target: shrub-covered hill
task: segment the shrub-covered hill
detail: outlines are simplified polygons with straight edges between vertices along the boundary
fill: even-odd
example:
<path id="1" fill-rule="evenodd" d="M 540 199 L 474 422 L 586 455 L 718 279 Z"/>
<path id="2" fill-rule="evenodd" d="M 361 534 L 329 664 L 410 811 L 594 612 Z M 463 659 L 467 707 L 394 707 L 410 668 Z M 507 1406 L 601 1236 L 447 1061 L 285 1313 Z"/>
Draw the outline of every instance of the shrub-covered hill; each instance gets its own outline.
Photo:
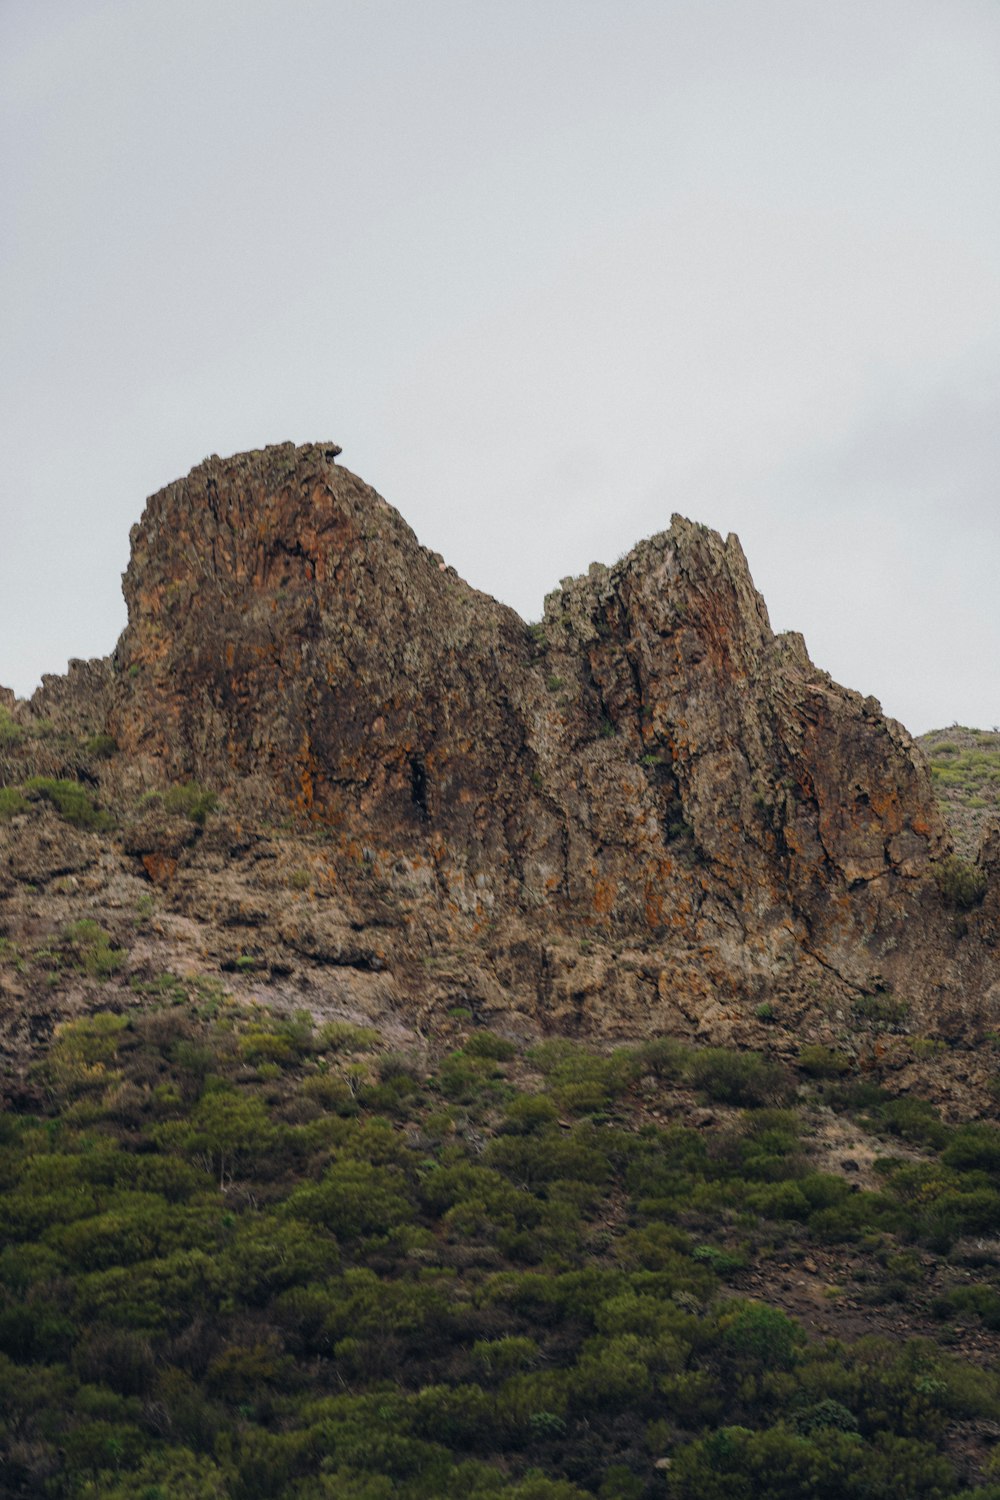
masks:
<path id="1" fill-rule="evenodd" d="M 975 859 L 984 827 L 990 820 L 1000 816 L 1000 731 L 968 728 L 955 725 L 950 728 L 928 732 L 918 739 L 930 763 L 932 778 L 942 812 L 953 834 L 958 852 L 967 859 Z"/>
<path id="2" fill-rule="evenodd" d="M 0 1495 L 48 1500 L 488 1500 L 761 1500 L 1000 1496 L 990 1447 L 1000 1423 L 1000 1129 L 995 1125 L 1000 845 L 975 864 L 951 850 L 924 761 L 903 729 L 811 664 L 800 636 L 774 636 L 738 544 L 680 518 L 616 565 L 561 584 L 535 627 L 470 588 L 327 448 L 287 446 L 205 465 L 149 501 L 125 580 L 130 622 L 112 659 L 74 664 L 24 703 L 0 690 Z"/>
<path id="3" fill-rule="evenodd" d="M 450 1052 L 388 1053 L 373 1030 L 235 1004 L 216 980 L 163 975 L 134 988 L 133 1003 L 64 1020 L 39 1055 L 21 1110 L 0 1116 L 3 1198 L 0 1335 L 4 1495 L 116 1499 L 481 1500 L 500 1495 L 527 1500 L 776 1500 L 960 1496 L 1000 1500 L 988 1449 L 1000 1421 L 1000 1129 L 989 1123 L 947 1125 L 920 1098 L 892 1098 L 830 1048 L 806 1046 L 792 1069 L 752 1053 L 687 1047 L 662 1039 L 603 1053 L 557 1038 L 524 1048 L 456 1013 Z M 110 966 L 116 951 L 87 932 L 78 940 Z"/>

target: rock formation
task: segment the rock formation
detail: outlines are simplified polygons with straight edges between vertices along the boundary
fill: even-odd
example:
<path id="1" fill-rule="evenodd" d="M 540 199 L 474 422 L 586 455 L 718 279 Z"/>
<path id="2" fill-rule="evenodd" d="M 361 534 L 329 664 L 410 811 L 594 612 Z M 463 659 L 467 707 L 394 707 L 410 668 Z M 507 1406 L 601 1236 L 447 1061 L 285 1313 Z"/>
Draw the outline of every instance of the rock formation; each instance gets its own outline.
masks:
<path id="1" fill-rule="evenodd" d="M 812 665 L 800 635 L 774 635 L 738 542 L 679 517 L 617 564 L 562 583 L 536 626 L 465 584 L 374 491 L 337 463 L 337 446 L 280 446 L 222 461 L 214 457 L 148 500 L 123 583 L 130 620 L 110 663 L 77 664 L 13 712 L 27 732 L 39 719 L 114 739 L 118 753 L 88 771 L 119 819 L 119 832 L 87 835 L 132 878 L 152 881 L 167 910 L 252 937 L 262 965 L 294 985 L 297 965 L 326 964 L 380 977 L 380 996 L 413 1015 L 457 1003 L 482 1011 L 528 1014 L 541 1026 L 611 1030 L 699 1029 L 711 1035 L 755 1035 L 755 1010 L 775 995 L 817 1029 L 842 1026 L 857 997 L 902 996 L 921 1026 L 961 1032 L 990 1024 L 998 989 L 993 948 L 995 881 L 984 906 L 957 920 L 931 876 L 949 847 L 923 757 L 903 728 Z M 205 829 L 163 814 L 155 794 L 189 782 L 213 789 L 222 805 Z M 261 862 L 308 861 L 311 899 L 261 879 Z M 15 819 L 0 835 L 10 846 L 35 836 Z"/>

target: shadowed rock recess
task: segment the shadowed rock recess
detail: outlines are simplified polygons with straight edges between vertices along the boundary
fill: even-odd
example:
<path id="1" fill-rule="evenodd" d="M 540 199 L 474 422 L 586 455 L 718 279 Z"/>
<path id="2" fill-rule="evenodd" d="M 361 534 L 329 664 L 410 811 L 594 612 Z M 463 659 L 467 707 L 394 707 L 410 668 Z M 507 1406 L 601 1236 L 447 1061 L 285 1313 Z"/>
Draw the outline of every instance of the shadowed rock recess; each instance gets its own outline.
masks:
<path id="1" fill-rule="evenodd" d="M 91 776 L 118 827 L 76 834 L 98 905 L 117 871 L 154 884 L 165 909 L 188 921 L 186 942 L 225 959 L 225 931 L 289 990 L 336 984 L 343 1004 L 422 1022 L 450 1007 L 568 1031 L 662 1031 L 759 1041 L 761 1003 L 779 997 L 800 1037 L 839 1035 L 859 997 L 899 997 L 922 1028 L 969 1040 L 998 1022 L 997 883 L 984 841 L 985 896 L 959 916 L 933 878 L 950 852 L 922 753 L 900 725 L 812 664 L 800 635 L 773 633 L 738 540 L 679 517 L 612 567 L 596 565 L 549 596 L 537 626 L 464 583 L 369 486 L 336 463 L 338 447 L 283 445 L 225 460 L 214 457 L 148 500 L 123 582 L 130 620 L 110 663 L 78 664 L 11 711 L 26 732 L 36 720 L 113 740 L 117 750 Z M 219 807 L 202 828 L 150 812 L 150 793 L 191 782 L 218 793 Z M 1 835 L 30 874 L 38 818 L 13 819 Z M 267 875 L 294 862 L 306 868 L 308 896 Z"/>

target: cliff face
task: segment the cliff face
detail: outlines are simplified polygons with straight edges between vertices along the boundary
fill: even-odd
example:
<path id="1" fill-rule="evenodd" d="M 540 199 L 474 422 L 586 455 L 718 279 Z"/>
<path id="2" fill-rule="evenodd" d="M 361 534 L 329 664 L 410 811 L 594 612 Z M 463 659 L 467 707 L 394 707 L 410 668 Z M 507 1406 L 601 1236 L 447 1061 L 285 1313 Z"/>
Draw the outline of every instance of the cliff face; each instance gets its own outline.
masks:
<path id="1" fill-rule="evenodd" d="M 924 764 L 902 728 L 812 667 L 800 637 L 774 637 L 738 543 L 676 517 L 670 531 L 640 545 L 614 569 L 595 568 L 548 598 L 543 626 L 528 630 L 512 612 L 466 586 L 441 559 L 423 549 L 395 511 L 335 461 L 337 449 L 283 447 L 225 462 L 210 461 L 148 502 L 124 584 L 131 620 L 116 653 L 119 688 L 111 727 L 124 751 L 224 789 L 248 779 L 262 809 L 308 815 L 344 844 L 359 840 L 384 862 L 429 859 L 479 917 L 495 906 L 550 911 L 550 919 L 648 938 L 714 945 L 737 974 L 802 944 L 855 973 L 870 961 L 862 949 L 896 935 L 944 838 Z"/>
<path id="2" fill-rule="evenodd" d="M 752 1027 L 752 1008 L 776 991 L 832 1022 L 856 996 L 906 991 L 908 1003 L 926 1017 L 986 1015 L 993 952 L 977 913 L 959 934 L 930 874 L 948 847 L 923 758 L 903 728 L 812 665 L 800 636 L 774 635 L 738 542 L 680 518 L 610 569 L 597 565 L 547 598 L 543 622 L 529 628 L 512 611 L 468 587 L 442 559 L 422 548 L 395 510 L 336 461 L 336 446 L 282 446 L 224 461 L 213 458 L 148 501 L 123 583 L 130 619 L 111 663 L 77 667 L 76 696 L 118 743 L 107 777 L 121 799 L 192 779 L 217 790 L 243 838 L 307 838 L 323 855 L 327 893 L 336 892 L 338 932 L 379 930 L 364 948 L 407 994 L 531 1012 L 546 1025 Z M 135 815 L 122 857 L 140 860 L 179 910 L 211 912 L 219 874 L 197 874 L 207 846 Z M 259 917 L 279 945 L 296 923 L 272 906 Z M 51 711 L 73 693 L 50 679 L 34 708 Z"/>
<path id="3" fill-rule="evenodd" d="M 125 690 L 117 701 L 113 725 L 125 751 L 216 783 L 251 777 L 262 805 L 302 813 L 334 829 L 362 833 L 367 827 L 413 836 L 433 828 L 469 850 L 488 843 L 502 784 L 519 757 L 518 721 L 506 699 L 524 649 L 524 629 L 513 613 L 469 589 L 422 547 L 396 512 L 352 475 L 334 466 L 335 448 L 296 450 L 288 446 L 222 463 L 214 459 L 151 499 L 133 538 L 133 556 L 123 583 L 130 619 L 115 656 Z"/>

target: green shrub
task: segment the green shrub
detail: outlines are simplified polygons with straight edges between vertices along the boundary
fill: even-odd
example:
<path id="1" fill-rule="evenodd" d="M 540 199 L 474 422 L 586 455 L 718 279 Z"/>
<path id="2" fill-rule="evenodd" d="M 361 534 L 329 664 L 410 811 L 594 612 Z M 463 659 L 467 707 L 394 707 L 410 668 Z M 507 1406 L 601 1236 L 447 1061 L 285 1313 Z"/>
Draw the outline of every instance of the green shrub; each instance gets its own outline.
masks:
<path id="1" fill-rule="evenodd" d="M 270 1062 L 282 1064 L 288 1063 L 292 1057 L 292 1049 L 288 1038 L 277 1031 L 254 1028 L 241 1037 L 239 1043 L 240 1054 L 250 1063 L 255 1064 Z"/>
<path id="2" fill-rule="evenodd" d="M 24 736 L 24 730 L 5 707 L 0 706 L 0 749 L 13 747 L 20 743 Z"/>
<path id="3" fill-rule="evenodd" d="M 578 1124 L 571 1133 L 545 1130 L 528 1135 L 502 1136 L 492 1141 L 484 1153 L 484 1160 L 517 1184 L 532 1190 L 543 1185 L 565 1180 L 596 1184 L 605 1181 L 611 1167 L 596 1132 L 591 1134 Z"/>
<path id="4" fill-rule="evenodd" d="M 31 798 L 49 801 L 64 820 L 77 827 L 97 831 L 110 828 L 114 821 L 108 813 L 98 808 L 84 786 L 77 781 L 39 777 L 33 777 L 25 783 L 24 790 Z"/>
<path id="5" fill-rule="evenodd" d="M 388 1052 L 381 1055 L 377 1062 L 377 1070 L 379 1078 L 383 1083 L 394 1083 L 405 1080 L 407 1086 L 418 1087 L 420 1079 L 420 1070 L 413 1061 L 402 1052 Z"/>
<path id="6" fill-rule="evenodd" d="M 92 757 L 99 760 L 109 759 L 117 753 L 118 746 L 113 736 L 105 733 L 100 733 L 88 739 L 84 745 L 85 752 Z"/>
<path id="7" fill-rule="evenodd" d="M 186 1003 L 188 999 L 187 987 L 181 978 L 169 971 L 162 971 L 150 980 L 144 981 L 134 976 L 130 981 L 130 988 L 136 993 L 163 1006 L 176 1006 Z"/>
<path id="8" fill-rule="evenodd" d="M 109 934 L 93 919 L 81 919 L 69 925 L 64 931 L 64 940 L 73 950 L 78 968 L 89 976 L 104 980 L 110 979 L 124 964 L 126 954 L 124 949 L 114 947 Z"/>
<path id="9" fill-rule="evenodd" d="M 442 1093 L 449 1099 L 460 1103 L 471 1104 L 477 1100 L 485 1093 L 495 1092 L 503 1073 L 491 1057 L 470 1055 L 465 1048 L 452 1052 L 442 1060 L 438 1072 L 438 1085 Z"/>
<path id="10" fill-rule="evenodd" d="M 329 1021 L 322 1025 L 316 1035 L 315 1044 L 317 1052 L 367 1053 L 374 1051 L 380 1040 L 380 1034 L 372 1028 L 357 1025 L 347 1021 Z"/>
<path id="11" fill-rule="evenodd" d="M 536 1367 L 540 1360 L 540 1350 L 535 1340 L 526 1336 L 507 1335 L 496 1339 L 481 1340 L 474 1344 L 472 1354 L 487 1379 L 500 1381 L 517 1371 Z"/>
<path id="12" fill-rule="evenodd" d="M 996 1287 L 984 1284 L 973 1285 L 949 1288 L 946 1292 L 936 1297 L 932 1303 L 932 1310 L 935 1316 L 942 1319 L 953 1319 L 956 1315 L 980 1319 L 987 1328 L 1000 1331 L 1000 1292 Z"/>
<path id="13" fill-rule="evenodd" d="M 346 1081 L 332 1072 L 320 1072 L 303 1080 L 299 1089 L 301 1097 L 313 1102 L 323 1110 L 346 1115 L 355 1113 L 357 1108 L 355 1097 Z"/>
<path id="14" fill-rule="evenodd" d="M 881 1086 L 866 1079 L 854 1077 L 832 1084 L 824 1090 L 825 1098 L 836 1110 L 853 1114 L 858 1114 L 875 1111 L 892 1098 Z"/>
<path id="15" fill-rule="evenodd" d="M 808 1434 L 821 1430 L 831 1428 L 844 1432 L 858 1432 L 858 1422 L 853 1413 L 838 1400 L 828 1397 L 802 1410 L 796 1415 L 794 1424 L 797 1431 L 804 1434 Z"/>
<path id="16" fill-rule="evenodd" d="M 495 1424 L 494 1402 L 480 1386 L 467 1383 L 459 1387 L 439 1385 L 425 1387 L 413 1396 L 408 1407 L 417 1435 L 454 1448 L 472 1448 L 490 1444 Z"/>
<path id="17" fill-rule="evenodd" d="M 686 1069 L 690 1049 L 681 1042 L 671 1037 L 660 1036 L 638 1046 L 632 1052 L 632 1065 L 634 1074 L 650 1073 L 659 1078 L 679 1079 Z"/>
<path id="18" fill-rule="evenodd" d="M 764 1180 L 777 1180 L 797 1175 L 800 1169 L 800 1122 L 792 1110 L 760 1109 L 745 1117 L 744 1135 L 738 1146 L 744 1176 Z"/>
<path id="19" fill-rule="evenodd" d="M 985 895 L 987 884 L 985 873 L 957 855 L 951 855 L 934 868 L 934 877 L 939 890 L 946 901 L 959 910 L 969 910 L 980 903 Z"/>
<path id="20" fill-rule="evenodd" d="M 722 1321 L 722 1345 L 738 1362 L 752 1367 L 786 1369 L 792 1365 L 796 1350 L 806 1341 L 802 1329 L 780 1310 L 762 1303 L 746 1302 L 734 1313 L 725 1315 Z"/>
<path id="21" fill-rule="evenodd" d="M 808 1220 L 810 1232 L 820 1240 L 830 1243 L 850 1242 L 858 1240 L 884 1223 L 889 1216 L 884 1202 L 879 1195 L 862 1193 L 850 1194 L 848 1188 L 848 1194 L 830 1206 L 819 1208 L 810 1213 Z"/>
<path id="22" fill-rule="evenodd" d="M 767 1061 L 757 1052 L 739 1052 L 724 1048 L 708 1048 L 693 1054 L 688 1065 L 688 1074 L 693 1085 L 703 1091 L 713 1102 L 754 1108 L 785 1102 L 791 1096 L 791 1086 L 787 1074 L 778 1064 Z"/>
<path id="23" fill-rule="evenodd" d="M 887 992 L 876 993 L 863 995 L 853 1002 L 852 1009 L 856 1018 L 874 1025 L 889 1028 L 901 1027 L 905 1022 L 909 1013 L 909 1006 L 907 1002 L 897 999 Z"/>
<path id="24" fill-rule="evenodd" d="M 122 1034 L 129 1026 L 127 1017 L 109 1012 L 98 1012 L 90 1016 L 64 1022 L 57 1027 L 55 1052 L 60 1050 L 78 1057 L 89 1064 L 111 1061 L 117 1054 Z"/>
<path id="25" fill-rule="evenodd" d="M 986 1122 L 973 1122 L 960 1127 L 952 1133 L 951 1140 L 942 1154 L 942 1163 L 961 1172 L 984 1171 L 1000 1178 L 1000 1127 Z"/>
<path id="26" fill-rule="evenodd" d="M 548 1085 L 558 1106 L 569 1113 L 597 1112 L 607 1108 L 627 1084 L 631 1059 L 625 1052 L 617 1052 L 609 1057 L 592 1051 L 568 1039 L 554 1038 L 533 1046 L 527 1057 L 546 1077 Z"/>
<path id="27" fill-rule="evenodd" d="M 807 1495 L 820 1500 L 859 1500 L 864 1496 L 888 1500 L 936 1500 L 955 1491 L 953 1471 L 948 1460 L 938 1455 L 931 1445 L 908 1438 L 887 1437 L 877 1446 L 860 1445 L 855 1433 L 828 1427 L 807 1436 L 777 1427 L 754 1432 L 743 1426 L 724 1427 L 680 1449 L 673 1460 L 670 1483 L 673 1500 L 801 1500 Z"/>
<path id="28" fill-rule="evenodd" d="M 601 1410 L 623 1411 L 642 1406 L 652 1393 L 653 1381 L 650 1364 L 655 1357 L 650 1341 L 631 1331 L 591 1341 L 585 1346 L 571 1374 L 569 1385 L 571 1395 L 576 1401 L 595 1402 Z"/>
<path id="29" fill-rule="evenodd" d="M 914 1144 L 932 1146 L 939 1149 L 945 1145 L 949 1137 L 949 1130 L 941 1121 L 937 1111 L 927 1100 L 911 1097 L 906 1097 L 891 1100 L 880 1106 L 876 1117 L 888 1132 Z"/>
<path id="30" fill-rule="evenodd" d="M 492 1059 L 498 1061 L 508 1061 L 516 1055 L 516 1048 L 510 1041 L 487 1029 L 475 1031 L 466 1041 L 463 1049 L 469 1056 Z"/>
<path id="31" fill-rule="evenodd" d="M 746 1262 L 744 1257 L 727 1251 L 719 1247 L 710 1245 L 698 1245 L 692 1252 L 692 1257 L 708 1267 L 717 1275 L 723 1278 L 744 1269 Z"/>
<path id="32" fill-rule="evenodd" d="M 194 782 L 181 784 L 170 788 L 163 795 L 163 805 L 165 810 L 172 815 L 185 817 L 200 826 L 204 825 L 209 814 L 215 810 L 218 804 L 217 795 Z"/>
<path id="33" fill-rule="evenodd" d="M 515 1134 L 529 1134 L 555 1123 L 558 1117 L 558 1111 L 552 1100 L 541 1094 L 520 1094 L 513 1099 L 508 1106 L 503 1126 L 505 1132 Z"/>
<path id="34" fill-rule="evenodd" d="M 840 1077 L 850 1070 L 850 1060 L 844 1053 L 822 1044 L 808 1044 L 800 1050 L 798 1060 L 799 1068 L 809 1076 L 814 1078 L 829 1079 Z"/>
<path id="35" fill-rule="evenodd" d="M 279 1142 L 280 1131 L 272 1124 L 261 1099 L 220 1089 L 203 1095 L 186 1120 L 168 1123 L 157 1127 L 155 1134 L 163 1145 L 176 1147 L 213 1174 L 221 1187 L 254 1171 L 261 1173 L 263 1160 Z"/>
<path id="36" fill-rule="evenodd" d="M 340 1239 L 355 1239 L 363 1235 L 384 1233 L 395 1226 L 411 1219 L 414 1211 L 405 1190 L 405 1181 L 397 1168 L 372 1165 L 363 1161 L 345 1159 L 334 1163 L 328 1168 L 321 1182 L 295 1189 L 287 1198 L 286 1211 L 290 1216 L 325 1226 Z"/>
<path id="37" fill-rule="evenodd" d="M 30 804 L 18 790 L 8 787 L 0 787 L 0 822 L 7 820 L 29 809 Z"/>

